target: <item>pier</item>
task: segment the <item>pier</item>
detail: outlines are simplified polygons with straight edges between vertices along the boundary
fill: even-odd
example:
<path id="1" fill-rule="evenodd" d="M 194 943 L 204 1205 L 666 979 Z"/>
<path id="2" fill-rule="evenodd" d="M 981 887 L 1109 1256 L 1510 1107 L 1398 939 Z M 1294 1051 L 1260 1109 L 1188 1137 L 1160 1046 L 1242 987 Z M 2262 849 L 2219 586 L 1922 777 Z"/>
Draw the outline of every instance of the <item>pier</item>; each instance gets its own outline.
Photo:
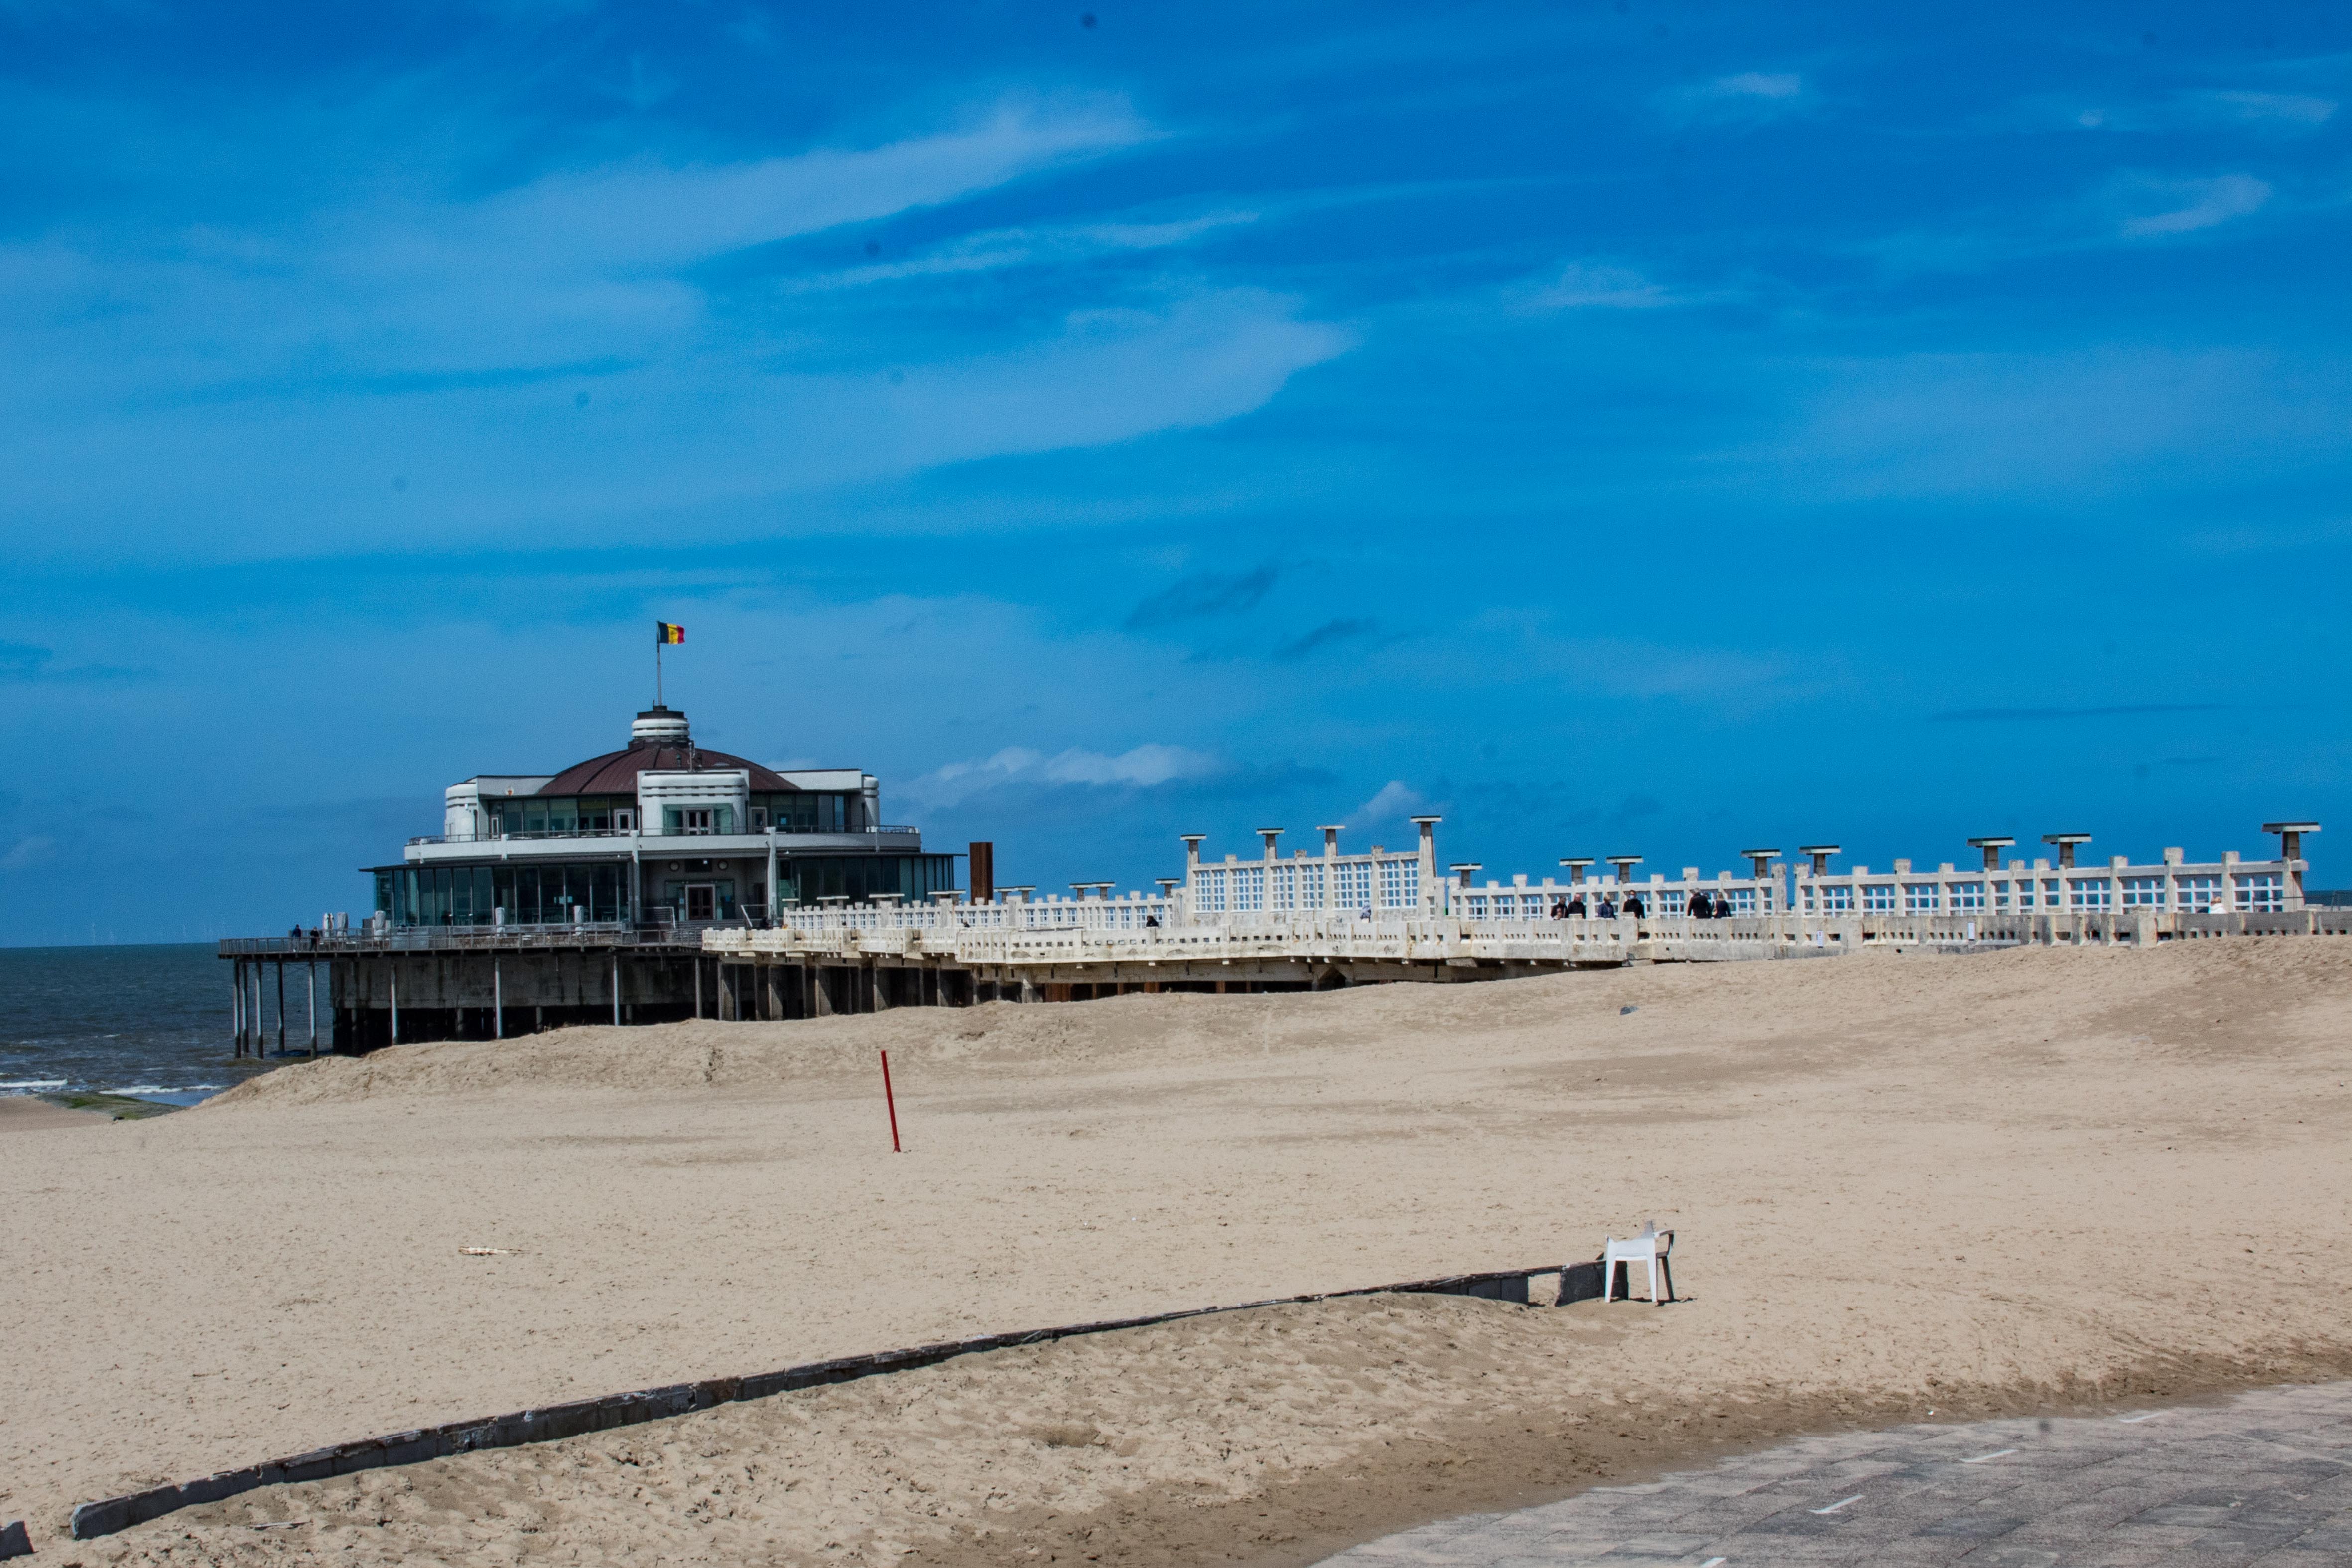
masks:
<path id="1" fill-rule="evenodd" d="M 355 930 L 305 930 L 279 938 L 223 940 L 219 955 L 234 966 L 232 1017 L 237 1056 L 288 1055 L 288 1050 L 359 1052 L 397 1043 L 460 1038 L 499 1038 L 571 1024 L 669 1022 L 706 1014 L 719 980 L 695 929 L 566 926 L 545 929 L 417 929 L 371 925 Z M 308 1005 L 290 1035 L 285 996 L 289 968 L 298 975 Z M 274 983 L 278 1002 L 273 1016 L 265 1005 Z"/>
<path id="2" fill-rule="evenodd" d="M 1967 838 L 1982 863 L 1835 867 L 1836 843 L 1742 849 L 1743 868 L 1648 872 L 1631 847 L 1559 857 L 1556 869 L 1481 879 L 1481 862 L 1438 862 L 1435 815 L 1412 817 L 1410 845 L 1342 850 L 1343 825 L 1318 826 L 1319 847 L 1281 850 L 1285 828 L 1259 827 L 1252 851 L 1204 857 L 1205 834 L 1182 835 L 1183 874 L 1120 896 L 1108 881 L 1075 882 L 1067 898 L 996 883 L 993 845 L 972 842 L 960 889 L 953 854 L 925 849 L 919 829 L 882 822 L 880 781 L 860 768 L 775 769 L 698 744 L 683 713 L 657 704 L 634 716 L 625 746 L 542 774 L 476 774 L 446 789 L 441 833 L 409 838 L 397 863 L 371 867 L 375 909 L 355 930 L 339 915 L 285 936 L 221 942 L 232 968 L 231 1022 L 238 1056 L 358 1050 L 427 1039 L 496 1038 L 565 1025 L 804 1018 L 916 1006 L 1080 1000 L 1132 993 L 1305 991 L 1393 983 L 1453 984 L 1641 963 L 1822 959 L 1867 952 L 1977 952 L 2028 944 L 2110 947 L 2246 935 L 2341 935 L 2352 931 L 2352 911 L 2308 906 L 2301 844 L 2316 821 L 2273 821 L 2278 855 L 2192 862 L 2176 847 L 2149 861 L 2089 859 L 2090 832 L 2044 833 L 2042 856 L 2012 858 L 2013 836 Z"/>

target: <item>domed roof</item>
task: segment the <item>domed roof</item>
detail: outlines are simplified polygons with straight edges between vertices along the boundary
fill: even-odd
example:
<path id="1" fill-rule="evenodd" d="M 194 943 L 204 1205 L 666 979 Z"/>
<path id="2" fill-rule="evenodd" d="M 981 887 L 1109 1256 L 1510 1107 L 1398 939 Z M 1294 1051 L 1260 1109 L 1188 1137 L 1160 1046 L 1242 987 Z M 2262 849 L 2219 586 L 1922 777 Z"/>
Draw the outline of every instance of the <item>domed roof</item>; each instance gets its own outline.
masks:
<path id="1" fill-rule="evenodd" d="M 587 759 L 560 772 L 537 792 L 541 796 L 635 795 L 638 774 L 645 771 L 748 770 L 751 791 L 760 793 L 793 793 L 799 788 L 770 769 L 743 758 L 695 746 L 688 736 L 684 714 L 659 708 L 640 714 L 632 728 L 633 739 L 626 748 Z"/>

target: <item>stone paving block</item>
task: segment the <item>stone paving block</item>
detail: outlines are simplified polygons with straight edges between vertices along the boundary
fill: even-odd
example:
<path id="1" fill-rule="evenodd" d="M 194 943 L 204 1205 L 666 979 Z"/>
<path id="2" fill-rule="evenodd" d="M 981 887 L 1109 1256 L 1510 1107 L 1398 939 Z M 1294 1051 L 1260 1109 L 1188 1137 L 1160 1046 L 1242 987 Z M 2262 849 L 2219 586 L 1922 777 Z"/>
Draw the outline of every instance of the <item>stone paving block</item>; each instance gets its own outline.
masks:
<path id="1" fill-rule="evenodd" d="M 1334 1561 L 1374 1568 L 1561 1568 L 1585 1563 L 1694 1568 L 1719 1554 L 1728 1568 L 1787 1568 L 1868 1563 L 1874 1568 L 2223 1568 L 2259 1563 L 2277 1568 L 2352 1564 L 2352 1383 L 2254 1393 L 2223 1405 L 2171 1407 L 2143 1422 L 2096 1418 L 2008 1419 L 1965 1427 L 1916 1423 L 1890 1432 L 1828 1435 L 1654 1482 L 1591 1492 L 1512 1515 L 1466 1517 L 1365 1545 Z"/>

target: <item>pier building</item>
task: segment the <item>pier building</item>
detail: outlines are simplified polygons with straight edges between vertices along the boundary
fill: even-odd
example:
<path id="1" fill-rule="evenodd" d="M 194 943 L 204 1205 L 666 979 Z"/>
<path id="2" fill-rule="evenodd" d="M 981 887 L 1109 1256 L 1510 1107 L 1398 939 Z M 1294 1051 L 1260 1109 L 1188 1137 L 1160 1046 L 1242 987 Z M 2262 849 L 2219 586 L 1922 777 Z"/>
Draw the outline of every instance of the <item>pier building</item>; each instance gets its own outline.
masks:
<path id="1" fill-rule="evenodd" d="M 878 780 L 859 769 L 779 770 L 696 744 L 685 713 L 659 706 L 635 715 L 626 745 L 548 774 L 480 774 L 447 787 L 442 834 L 410 838 L 400 863 L 372 868 L 378 921 L 396 928 L 695 925 L 772 919 L 780 908 L 827 900 L 922 899 L 956 885 L 952 855 L 926 853 L 918 828 L 881 823 Z"/>
<path id="2" fill-rule="evenodd" d="M 955 855 L 927 851 L 918 828 L 882 822 L 879 781 L 863 769 L 776 769 L 698 743 L 684 713 L 660 705 L 635 714 L 625 745 L 546 773 L 479 773 L 446 788 L 440 833 L 409 838 L 398 862 L 373 866 L 373 911 L 356 930 L 332 917 L 287 938 L 224 941 L 221 955 L 233 961 L 233 1016 L 238 1050 L 363 1049 L 405 1040 L 498 1037 L 562 1024 L 667 1021 L 707 1014 L 719 979 L 699 940 L 708 928 L 761 929 L 801 905 L 871 907 L 956 892 Z"/>

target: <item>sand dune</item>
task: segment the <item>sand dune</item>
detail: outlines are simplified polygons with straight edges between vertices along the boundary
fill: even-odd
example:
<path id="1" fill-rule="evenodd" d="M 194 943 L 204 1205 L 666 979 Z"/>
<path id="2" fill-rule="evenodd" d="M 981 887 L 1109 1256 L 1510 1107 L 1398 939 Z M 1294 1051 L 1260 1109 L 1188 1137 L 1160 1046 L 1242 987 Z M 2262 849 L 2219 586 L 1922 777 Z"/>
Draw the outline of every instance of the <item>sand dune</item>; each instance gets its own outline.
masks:
<path id="1" fill-rule="evenodd" d="M 0 1279 L 11 1394 L 0 1435 L 0 1517 L 26 1515 L 47 1544 L 73 1500 L 365 1434 L 546 1401 L 983 1331 L 1582 1256 L 1648 1216 L 1676 1227 L 1683 1306 L 1546 1309 L 1387 1298 L 1198 1321 L 992 1357 L 589 1439 L 275 1491 L 41 1554 L 44 1561 L 699 1559 L 720 1561 L 1297 1561 L 1408 1519 L 1842 1418 L 1997 1408 L 2339 1373 L 2352 1359 L 2341 1294 L 2351 1279 L 2351 948 L 2316 940 L 1651 969 L 1496 984 L 1248 998 L 1176 996 L 762 1025 L 571 1030 L 517 1042 L 421 1047 L 287 1068 L 179 1117 L 25 1131 L 0 1142 L 11 1267 Z M 889 1048 L 909 1151 L 890 1155 L 873 1053 Z"/>

